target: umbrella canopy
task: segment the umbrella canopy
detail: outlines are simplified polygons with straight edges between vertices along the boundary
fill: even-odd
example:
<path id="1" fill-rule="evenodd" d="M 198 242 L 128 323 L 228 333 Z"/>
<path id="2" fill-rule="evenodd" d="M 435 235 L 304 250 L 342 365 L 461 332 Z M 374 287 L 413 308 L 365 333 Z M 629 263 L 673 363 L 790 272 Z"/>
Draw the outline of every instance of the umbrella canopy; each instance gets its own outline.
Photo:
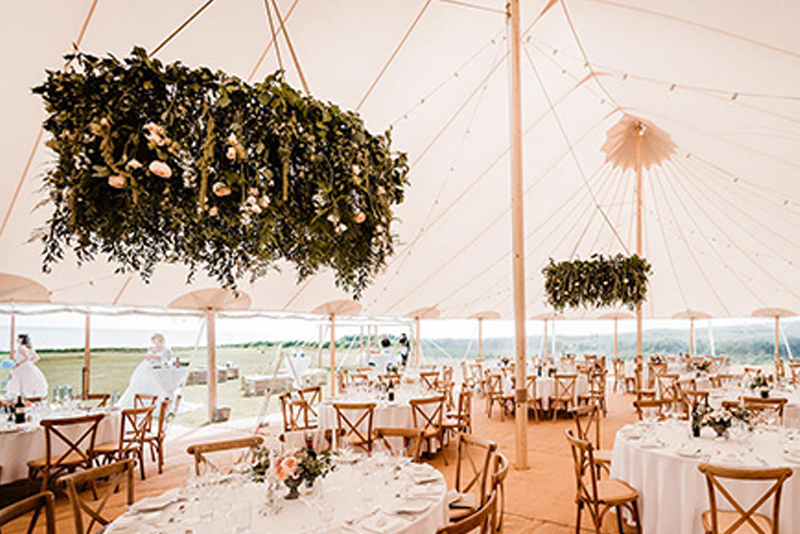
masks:
<path id="1" fill-rule="evenodd" d="M 117 271 L 101 257 L 79 268 L 71 251 L 48 275 L 41 272 L 41 244 L 28 239 L 47 222 L 49 208 L 34 209 L 43 198 L 41 177 L 53 160 L 39 129 L 44 116 L 42 102 L 29 91 L 44 79 L 44 70 L 61 68 L 73 42 L 88 53 L 126 55 L 139 44 L 159 59 L 224 70 L 252 82 L 283 66 L 289 82 L 321 99 L 358 111 L 374 133 L 391 128 L 394 146 L 409 153 L 411 187 L 396 213 L 397 252 L 360 301 L 365 315 L 400 316 L 407 310 L 434 305 L 444 317 L 467 317 L 486 309 L 511 317 L 508 85 L 505 1 L 382 0 L 276 1 L 292 45 L 282 35 L 278 41 L 279 63 L 262 0 L 191 0 L 120 2 L 81 0 L 2 2 L 3 37 L 15 52 L 3 55 L 0 106 L 5 126 L 0 134 L 0 274 L 26 277 L 41 285 L 54 303 L 165 307 L 189 291 L 216 287 L 200 272 L 189 285 L 185 266 L 159 265 L 148 283 Z M 643 123 L 659 149 L 645 153 L 644 202 L 644 253 L 655 268 L 645 317 L 670 317 L 676 310 L 700 308 L 715 316 L 746 316 L 765 304 L 800 310 L 800 246 L 791 239 L 800 223 L 796 178 L 800 163 L 800 34 L 795 30 L 800 10 L 798 2 L 711 1 L 679 0 L 643 5 L 635 0 L 523 1 L 522 89 L 527 288 L 527 315 L 547 312 L 540 270 L 549 259 L 633 251 L 633 185 L 628 138 L 632 124 Z M 251 298 L 251 309 L 308 313 L 320 303 L 351 298 L 335 287 L 333 275 L 326 271 L 299 283 L 294 268 L 279 264 L 280 270 L 239 288 Z M 567 317 L 587 317 L 588 311 L 567 311 Z"/>
<path id="2" fill-rule="evenodd" d="M 222 289 L 211 288 L 193 291 L 185 294 L 172 301 L 169 306 L 173 308 L 200 310 L 245 310 L 251 307 L 251 298 L 246 294 L 242 292 L 236 293 L 232 291 Z"/>

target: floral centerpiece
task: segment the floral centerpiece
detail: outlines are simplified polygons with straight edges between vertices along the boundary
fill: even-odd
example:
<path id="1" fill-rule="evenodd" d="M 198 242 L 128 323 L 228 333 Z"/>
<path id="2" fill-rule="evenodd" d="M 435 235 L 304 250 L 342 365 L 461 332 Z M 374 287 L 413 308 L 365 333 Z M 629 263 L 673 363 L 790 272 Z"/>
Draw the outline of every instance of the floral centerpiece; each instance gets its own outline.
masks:
<path id="1" fill-rule="evenodd" d="M 318 452 L 312 447 L 307 447 L 286 452 L 275 460 L 275 474 L 278 481 L 284 483 L 289 489 L 286 499 L 295 499 L 299 497 L 298 487 L 304 482 L 310 487 L 317 478 L 324 477 L 335 469 L 330 453 L 326 451 Z"/>
<path id="2" fill-rule="evenodd" d="M 690 361 L 687 366 L 688 371 L 692 372 L 701 373 L 709 373 L 711 370 L 713 361 L 704 359 L 697 361 Z"/>
<path id="3" fill-rule="evenodd" d="M 51 212 L 46 226 L 34 233 L 43 243 L 43 266 L 46 273 L 72 249 L 79 264 L 105 255 L 122 272 L 135 272 L 147 281 L 158 263 L 182 263 L 189 268 L 189 277 L 201 269 L 225 288 L 236 289 L 239 279 L 255 280 L 284 263 L 294 266 L 300 280 L 328 267 L 334 273 L 336 284 L 358 297 L 392 254 L 395 237 L 391 231 L 395 206 L 403 200 L 408 171 L 406 154 L 392 152 L 389 132 L 374 134 L 367 130 L 359 114 L 303 94 L 286 84 L 280 71 L 253 85 L 224 72 L 159 61 L 137 47 L 128 58 L 98 57 L 79 52 L 69 55 L 70 68 L 48 72 L 44 83 L 32 90 L 44 100 L 47 116 L 42 127 L 49 135 L 46 144 L 56 158 L 42 179 Z"/>
<path id="4" fill-rule="evenodd" d="M 755 392 L 759 392 L 763 398 L 767 398 L 772 385 L 772 376 L 766 377 L 758 371 L 751 379 L 748 385 L 749 389 Z"/>
<path id="5" fill-rule="evenodd" d="M 715 409 L 704 415 L 704 425 L 712 428 L 716 433 L 720 437 L 725 435 L 728 429 L 732 426 L 734 419 L 733 414 L 729 411 L 725 409 Z"/>
<path id="6" fill-rule="evenodd" d="M 735 409 L 731 410 L 731 414 L 734 420 L 741 422 L 745 426 L 749 429 L 752 429 L 752 420 L 754 415 L 752 411 L 744 405 L 738 405 Z"/>
<path id="7" fill-rule="evenodd" d="M 662 355 L 656 354 L 654 354 L 649 357 L 649 363 L 659 365 L 664 364 L 668 363 L 667 362 L 666 358 Z"/>

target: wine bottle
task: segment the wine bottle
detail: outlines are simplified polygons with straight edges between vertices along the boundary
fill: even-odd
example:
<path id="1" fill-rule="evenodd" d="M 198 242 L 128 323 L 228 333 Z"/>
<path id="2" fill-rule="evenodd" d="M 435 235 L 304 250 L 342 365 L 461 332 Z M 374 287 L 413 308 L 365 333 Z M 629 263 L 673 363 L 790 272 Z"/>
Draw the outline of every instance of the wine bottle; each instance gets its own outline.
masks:
<path id="1" fill-rule="evenodd" d="M 15 405 L 14 411 L 15 417 L 15 424 L 24 424 L 26 420 L 26 414 L 25 405 L 23 401 L 21 396 L 18 396 L 17 401 Z"/>

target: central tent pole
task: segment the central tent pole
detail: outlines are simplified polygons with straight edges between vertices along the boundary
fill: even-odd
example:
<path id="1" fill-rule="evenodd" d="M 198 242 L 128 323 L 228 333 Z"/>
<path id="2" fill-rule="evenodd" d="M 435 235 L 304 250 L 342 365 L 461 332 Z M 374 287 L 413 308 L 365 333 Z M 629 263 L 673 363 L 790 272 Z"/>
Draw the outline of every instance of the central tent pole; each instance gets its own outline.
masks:
<path id="1" fill-rule="evenodd" d="M 694 357 L 694 317 L 690 317 L 690 332 L 689 347 L 689 351 L 690 357 Z"/>
<path id="2" fill-rule="evenodd" d="M 510 140 L 512 231 L 512 249 L 516 362 L 515 373 L 516 467 L 520 469 L 528 469 L 527 431 L 526 343 L 525 260 L 524 225 L 524 193 L 522 143 L 522 107 L 520 65 L 521 60 L 520 9 L 520 0 L 509 0 L 508 5 L 508 27 L 510 51 L 509 58 L 510 84 Z"/>
<path id="3" fill-rule="evenodd" d="M 218 377 L 216 359 L 216 342 L 215 313 L 213 309 L 209 308 L 206 311 L 207 354 L 208 380 L 208 413 L 210 422 L 216 421 L 217 412 L 217 379 Z"/>
<path id="4" fill-rule="evenodd" d="M 780 317 L 776 315 L 775 318 L 775 336 L 774 345 L 775 347 L 774 356 L 776 368 L 777 369 L 779 358 L 779 321 Z"/>
<path id="5" fill-rule="evenodd" d="M 330 355 L 331 377 L 331 397 L 334 397 L 336 393 L 336 369 L 335 360 L 336 362 L 335 353 L 336 346 L 335 343 L 336 339 L 335 334 L 335 314 L 331 313 L 330 316 L 331 338 L 330 345 Z"/>
<path id="6" fill-rule="evenodd" d="M 618 319 L 614 317 L 614 359 L 617 360 L 618 358 Z"/>
<path id="7" fill-rule="evenodd" d="M 544 341 L 543 346 L 544 344 L 543 357 L 547 359 L 548 353 L 548 323 L 547 319 L 544 319 Z"/>
<path id="8" fill-rule="evenodd" d="M 636 251 L 637 255 L 642 256 L 643 243 L 642 226 L 642 176 L 641 153 L 642 140 L 644 133 L 644 126 L 641 122 L 637 124 L 636 163 L 637 180 L 636 183 Z M 641 304 L 638 304 L 636 310 L 636 322 L 637 326 L 636 343 L 636 364 L 638 383 L 638 388 L 641 389 L 642 385 L 643 357 L 642 342 L 643 312 Z"/>
<path id="9" fill-rule="evenodd" d="M 482 344 L 483 340 L 482 331 L 482 324 L 483 318 L 478 316 L 478 361 L 481 362 L 483 361 L 482 356 Z"/>
<path id="10" fill-rule="evenodd" d="M 10 319 L 10 336 L 9 355 L 9 359 L 13 360 L 15 354 L 16 332 L 16 315 L 12 312 Z"/>
<path id="11" fill-rule="evenodd" d="M 91 354 L 91 320 L 90 315 L 88 312 L 85 316 L 85 333 L 84 356 L 82 391 L 84 398 L 90 393 Z"/>

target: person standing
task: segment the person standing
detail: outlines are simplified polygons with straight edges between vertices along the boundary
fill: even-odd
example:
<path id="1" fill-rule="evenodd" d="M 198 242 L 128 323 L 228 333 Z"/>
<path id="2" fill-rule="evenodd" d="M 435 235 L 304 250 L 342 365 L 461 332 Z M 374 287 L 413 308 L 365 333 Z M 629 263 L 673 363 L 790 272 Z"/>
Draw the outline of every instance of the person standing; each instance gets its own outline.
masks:
<path id="1" fill-rule="evenodd" d="M 27 334 L 20 334 L 17 338 L 18 345 L 14 357 L 14 364 L 10 370 L 10 378 L 7 384 L 6 392 L 8 397 L 23 397 L 27 398 L 40 397 L 46 397 L 48 392 L 48 384 L 46 378 L 42 372 L 35 364 L 40 358 L 33 348 L 30 338 Z"/>
<path id="2" fill-rule="evenodd" d="M 407 367 L 408 362 L 408 358 L 410 354 L 410 343 L 405 333 L 402 333 L 398 341 L 398 344 L 400 348 L 400 353 L 401 365 L 403 368 Z"/>
<path id="3" fill-rule="evenodd" d="M 129 386 L 120 398 L 117 405 L 124 408 L 133 407 L 135 394 L 146 394 L 155 395 L 159 397 L 163 396 L 163 388 L 156 374 L 156 369 L 165 365 L 172 356 L 172 352 L 163 333 L 154 333 L 151 338 L 151 344 L 145 356 L 132 373 Z"/>

